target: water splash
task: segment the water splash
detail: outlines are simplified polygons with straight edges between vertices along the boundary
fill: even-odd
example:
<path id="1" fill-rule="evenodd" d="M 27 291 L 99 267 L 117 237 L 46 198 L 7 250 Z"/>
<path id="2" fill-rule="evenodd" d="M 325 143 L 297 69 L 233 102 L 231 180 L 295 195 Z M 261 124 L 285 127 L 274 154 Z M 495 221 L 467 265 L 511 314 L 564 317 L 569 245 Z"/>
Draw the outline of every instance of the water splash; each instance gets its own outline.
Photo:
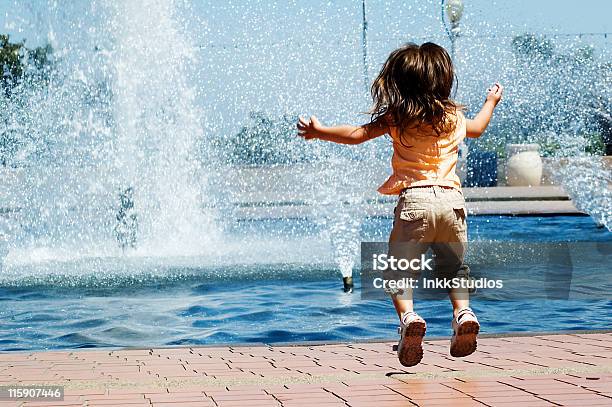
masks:
<path id="1" fill-rule="evenodd" d="M 108 28 L 114 39 L 110 54 L 113 64 L 114 111 L 116 136 L 113 155 L 117 187 L 134 187 L 135 212 L 139 215 L 139 225 L 142 235 L 139 245 L 144 253 L 162 255 L 177 254 L 200 254 L 213 242 L 216 236 L 210 207 L 205 214 L 202 209 L 202 189 L 206 184 L 206 173 L 197 157 L 196 143 L 204 137 L 200 120 L 204 113 L 196 105 L 196 92 L 190 82 L 189 66 L 198 64 L 197 50 L 183 31 L 174 1 L 153 0 L 142 2 L 128 2 L 107 0 L 112 17 Z"/>
<path id="2" fill-rule="evenodd" d="M 218 234 L 212 221 L 214 208 L 201 209 L 206 197 L 207 168 L 198 158 L 198 144 L 204 137 L 201 121 L 203 113 L 197 105 L 190 67 L 197 65 L 198 53 L 186 34 L 175 2 L 153 0 L 139 3 L 106 0 L 92 3 L 90 9 L 68 8 L 71 12 L 83 11 L 84 17 L 61 13 L 51 4 L 47 13 L 69 27 L 65 43 L 58 43 L 51 23 L 49 38 L 56 42 L 54 75 L 46 88 L 42 86 L 20 86 L 6 103 L 9 107 L 8 120 L 22 140 L 23 149 L 16 158 L 19 168 L 6 171 L 12 198 L 2 202 L 3 206 L 20 209 L 13 219 L 21 226 L 11 232 L 13 247 L 8 260 L 28 258 L 35 262 L 57 259 L 116 256 L 121 254 L 112 232 L 124 233 L 136 248 L 125 253 L 131 256 L 157 256 L 202 254 L 214 249 Z M 130 191 L 131 214 L 122 219 L 120 198 Z M 138 228 L 121 232 L 122 228 L 134 223 L 137 215 Z"/>
<path id="3" fill-rule="evenodd" d="M 556 156 L 553 173 L 555 181 L 562 185 L 574 203 L 577 209 L 590 215 L 597 224 L 612 231 L 612 172 L 609 167 L 611 163 L 605 162 L 603 157 L 595 157 L 585 153 L 586 140 L 575 135 L 562 134 L 561 138 L 566 149 Z"/>

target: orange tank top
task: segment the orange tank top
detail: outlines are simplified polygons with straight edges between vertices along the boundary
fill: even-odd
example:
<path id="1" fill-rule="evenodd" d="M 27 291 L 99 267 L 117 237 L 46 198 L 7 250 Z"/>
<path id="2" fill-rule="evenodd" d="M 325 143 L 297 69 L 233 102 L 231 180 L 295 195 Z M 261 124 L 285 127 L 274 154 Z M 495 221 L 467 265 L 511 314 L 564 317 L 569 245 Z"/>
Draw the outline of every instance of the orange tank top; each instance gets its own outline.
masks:
<path id="1" fill-rule="evenodd" d="M 397 127 L 391 127 L 390 134 L 393 140 L 392 175 L 377 189 L 380 193 L 390 195 L 399 194 L 404 188 L 423 186 L 443 186 L 461 189 L 461 182 L 456 173 L 459 146 L 466 136 L 466 119 L 462 113 L 458 111 L 455 131 L 447 135 L 438 136 L 430 126 L 422 126 L 406 129 L 400 141 Z"/>

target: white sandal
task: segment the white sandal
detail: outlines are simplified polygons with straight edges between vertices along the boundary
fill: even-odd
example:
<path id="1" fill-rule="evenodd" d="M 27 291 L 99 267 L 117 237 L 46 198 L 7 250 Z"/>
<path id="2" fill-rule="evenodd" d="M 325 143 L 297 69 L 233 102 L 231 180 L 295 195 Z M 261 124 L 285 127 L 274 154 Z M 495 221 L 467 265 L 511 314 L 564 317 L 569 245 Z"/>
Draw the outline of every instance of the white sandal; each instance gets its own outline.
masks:
<path id="1" fill-rule="evenodd" d="M 473 353 L 477 347 L 477 336 L 479 332 L 480 325 L 474 312 L 469 307 L 461 309 L 457 314 L 457 317 L 452 320 L 453 335 L 451 339 L 450 351 L 450 355 L 454 357 L 464 357 Z"/>
<path id="2" fill-rule="evenodd" d="M 403 314 L 401 320 L 401 325 L 398 329 L 398 333 L 400 334 L 400 339 L 397 348 L 398 359 L 403 366 L 409 367 L 417 365 L 422 360 L 423 354 L 423 348 L 422 344 L 423 338 L 426 332 L 426 322 L 419 315 L 414 312 L 408 312 Z"/>

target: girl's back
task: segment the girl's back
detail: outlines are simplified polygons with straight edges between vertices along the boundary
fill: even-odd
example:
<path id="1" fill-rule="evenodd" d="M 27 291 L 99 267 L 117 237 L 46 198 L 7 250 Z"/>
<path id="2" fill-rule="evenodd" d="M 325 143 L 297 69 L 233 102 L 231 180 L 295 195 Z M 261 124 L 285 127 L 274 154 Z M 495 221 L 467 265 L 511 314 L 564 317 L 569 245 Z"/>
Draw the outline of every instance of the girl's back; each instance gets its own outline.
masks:
<path id="1" fill-rule="evenodd" d="M 396 195 L 405 188 L 421 186 L 431 186 L 435 185 L 460 189 L 461 182 L 455 171 L 457 163 L 459 146 L 466 136 L 466 119 L 459 110 L 450 120 L 454 120 L 454 129 L 448 133 L 438 135 L 431 125 L 424 125 L 407 127 L 401 133 L 398 127 L 390 126 L 389 132 L 393 140 L 392 174 L 383 185 L 379 187 L 378 191 L 383 194 Z"/>

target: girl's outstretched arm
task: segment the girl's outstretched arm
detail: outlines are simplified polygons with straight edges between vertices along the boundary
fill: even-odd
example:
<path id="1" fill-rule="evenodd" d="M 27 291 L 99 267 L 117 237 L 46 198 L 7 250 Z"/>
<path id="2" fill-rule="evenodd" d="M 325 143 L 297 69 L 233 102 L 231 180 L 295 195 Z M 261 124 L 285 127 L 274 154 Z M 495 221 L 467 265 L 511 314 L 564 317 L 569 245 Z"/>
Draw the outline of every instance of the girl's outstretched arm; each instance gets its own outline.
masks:
<path id="1" fill-rule="evenodd" d="M 389 131 L 388 126 L 381 120 L 360 126 L 344 125 L 327 127 L 321 124 L 316 117 L 311 116 L 309 120 L 304 119 L 300 117 L 297 124 L 298 131 L 298 135 L 307 140 L 312 139 L 318 139 L 343 144 L 359 144 L 371 139 L 384 135 Z"/>
<path id="2" fill-rule="evenodd" d="M 485 102 L 480 111 L 475 117 L 474 119 L 468 119 L 466 124 L 467 126 L 467 137 L 476 138 L 480 136 L 486 129 L 489 123 L 496 105 L 498 104 L 502 97 L 503 91 L 503 87 L 497 82 L 493 87 L 489 88 Z"/>

